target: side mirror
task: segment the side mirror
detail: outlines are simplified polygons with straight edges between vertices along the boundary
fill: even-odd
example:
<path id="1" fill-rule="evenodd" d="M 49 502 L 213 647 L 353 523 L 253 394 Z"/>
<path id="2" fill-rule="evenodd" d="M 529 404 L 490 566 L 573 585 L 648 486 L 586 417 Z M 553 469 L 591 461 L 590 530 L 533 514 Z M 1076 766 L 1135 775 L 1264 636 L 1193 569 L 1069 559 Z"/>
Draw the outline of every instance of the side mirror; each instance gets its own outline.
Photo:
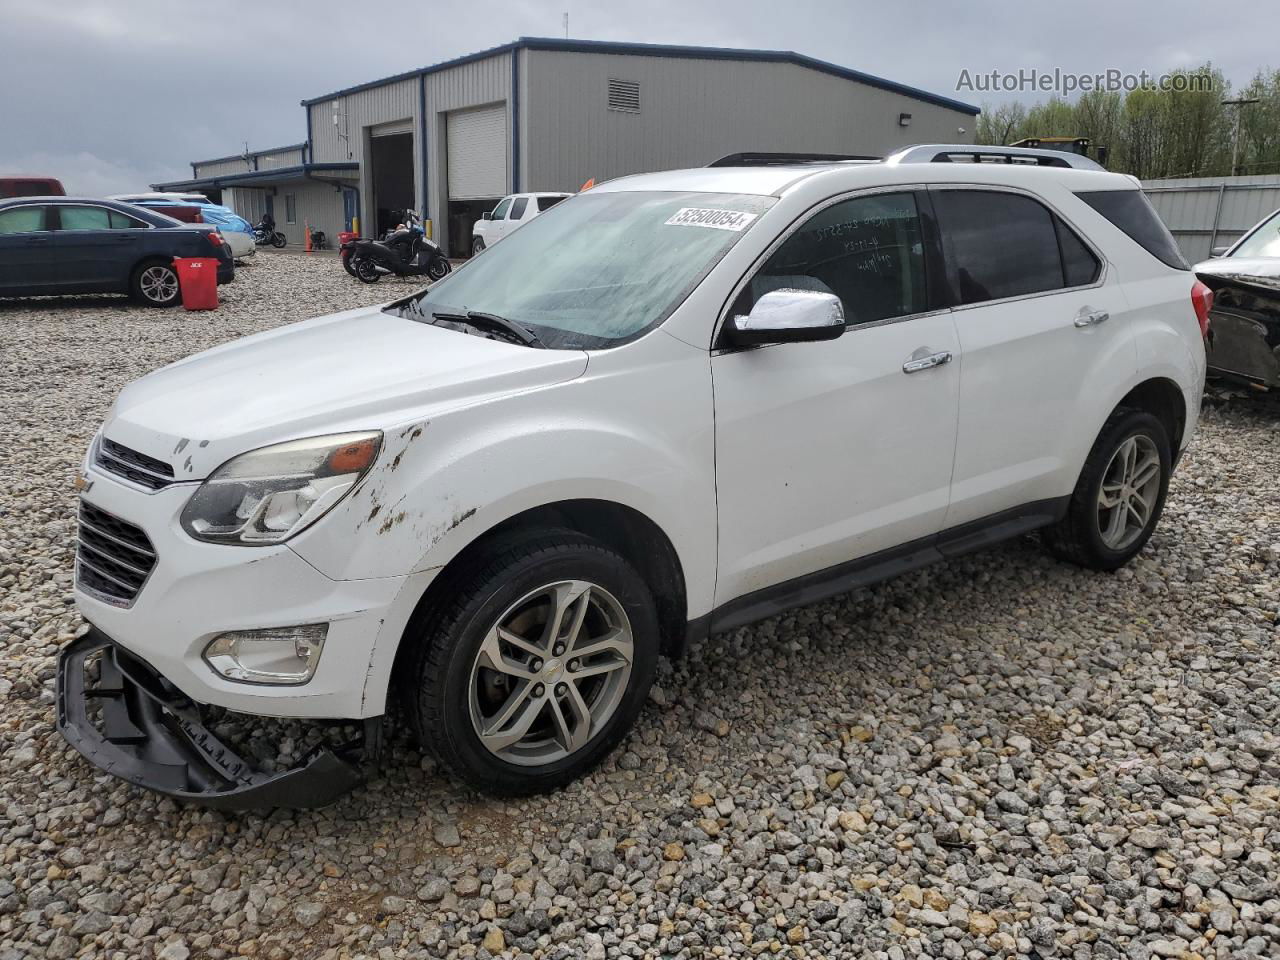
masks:
<path id="1" fill-rule="evenodd" d="M 1216 258 L 1223 257 L 1231 247 L 1228 245 L 1220 245 L 1212 248 L 1211 253 L 1211 257 Z"/>
<path id="2" fill-rule="evenodd" d="M 838 338 L 844 331 L 845 318 L 841 302 L 834 294 L 815 291 L 792 289 L 782 289 L 767 292 L 755 303 L 749 315 L 738 315 L 733 317 L 728 327 L 728 338 L 733 344 L 741 346 L 776 343 L 824 341 Z"/>
<path id="3" fill-rule="evenodd" d="M 492 220 L 492 211 L 486 211 L 482 213 L 482 220 Z"/>

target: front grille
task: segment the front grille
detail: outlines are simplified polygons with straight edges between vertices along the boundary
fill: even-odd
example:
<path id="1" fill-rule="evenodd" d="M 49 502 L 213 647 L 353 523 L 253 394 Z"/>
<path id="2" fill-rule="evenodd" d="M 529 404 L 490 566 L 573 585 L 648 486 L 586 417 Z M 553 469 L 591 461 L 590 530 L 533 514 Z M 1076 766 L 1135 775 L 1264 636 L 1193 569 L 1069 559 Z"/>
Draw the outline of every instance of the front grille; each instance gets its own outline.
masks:
<path id="1" fill-rule="evenodd" d="M 102 437 L 99 443 L 94 463 L 105 471 L 116 475 L 153 490 L 157 490 L 175 482 L 173 467 L 169 464 Z"/>
<path id="2" fill-rule="evenodd" d="M 76 564 L 77 584 L 108 602 L 121 606 L 131 606 L 156 563 L 156 554 L 150 541 L 140 528 L 82 500 L 80 504 Z"/>

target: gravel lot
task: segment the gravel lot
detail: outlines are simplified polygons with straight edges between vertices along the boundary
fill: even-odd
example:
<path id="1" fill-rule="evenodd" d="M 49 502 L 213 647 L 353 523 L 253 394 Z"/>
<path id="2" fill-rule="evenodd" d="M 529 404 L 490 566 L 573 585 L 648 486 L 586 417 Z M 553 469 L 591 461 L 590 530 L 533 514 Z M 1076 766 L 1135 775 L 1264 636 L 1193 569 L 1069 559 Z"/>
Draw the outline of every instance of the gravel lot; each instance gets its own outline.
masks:
<path id="1" fill-rule="evenodd" d="M 1031 538 L 704 642 L 680 665 L 666 665 L 635 735 L 593 776 L 552 797 L 509 803 L 475 797 L 445 780 L 401 737 L 371 784 L 324 811 L 235 817 L 179 806 L 95 773 L 53 730 L 54 653 L 83 627 L 70 602 L 75 466 L 118 389 L 130 379 L 203 347 L 294 319 L 391 298 L 412 283 L 357 284 L 332 258 L 262 255 L 222 292 L 224 306 L 212 315 L 148 310 L 109 298 L 0 303 L 0 698 L 0 958 L 94 958 L 585 957 L 1227 957 L 1280 955 L 1280 627 L 1280 402 L 1243 398 L 1212 406 L 1174 482 L 1164 520 L 1140 560 L 1114 576 L 1086 573 L 1049 560 Z M 257 747 L 288 755 L 299 747 L 277 730 Z"/>

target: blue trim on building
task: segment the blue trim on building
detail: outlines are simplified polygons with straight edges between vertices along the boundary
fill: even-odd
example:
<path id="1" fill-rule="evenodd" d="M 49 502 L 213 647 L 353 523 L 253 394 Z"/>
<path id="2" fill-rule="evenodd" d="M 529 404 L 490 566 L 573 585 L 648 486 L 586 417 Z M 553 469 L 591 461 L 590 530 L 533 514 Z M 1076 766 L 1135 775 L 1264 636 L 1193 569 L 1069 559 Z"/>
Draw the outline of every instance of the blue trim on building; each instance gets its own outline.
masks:
<path id="1" fill-rule="evenodd" d="M 503 53 L 527 49 L 560 52 L 600 53 L 640 56 L 760 62 L 790 63 L 971 115 L 980 114 L 980 107 L 856 70 L 789 51 L 746 49 L 529 37 L 523 37 L 518 40 L 482 51 L 378 80 L 366 82 L 322 96 L 301 101 L 304 107 L 354 93 L 455 67 Z"/>
<path id="2" fill-rule="evenodd" d="M 310 108 L 305 109 L 306 118 L 307 138 L 303 148 L 302 158 L 304 164 L 310 163 L 313 157 L 313 148 L 312 143 L 313 137 L 312 120 Z"/>
<path id="3" fill-rule="evenodd" d="M 152 184 L 153 189 L 171 191 L 205 188 L 221 188 L 225 186 L 253 186 L 255 182 L 269 183 L 274 181 L 307 179 L 311 174 L 329 172 L 357 172 L 360 166 L 354 162 L 326 163 L 305 164 L 259 171 L 217 175 L 202 178 L 158 184 Z"/>

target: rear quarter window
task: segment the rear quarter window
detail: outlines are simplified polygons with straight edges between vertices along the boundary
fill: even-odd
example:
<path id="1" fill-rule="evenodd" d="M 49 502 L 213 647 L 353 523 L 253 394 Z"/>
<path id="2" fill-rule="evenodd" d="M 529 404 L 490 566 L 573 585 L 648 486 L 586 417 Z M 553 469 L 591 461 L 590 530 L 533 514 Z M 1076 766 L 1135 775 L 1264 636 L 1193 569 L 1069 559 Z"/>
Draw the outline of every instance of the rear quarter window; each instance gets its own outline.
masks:
<path id="1" fill-rule="evenodd" d="M 1141 246 L 1151 255 L 1165 264 L 1176 269 L 1189 270 L 1189 266 L 1168 230 L 1159 218 L 1146 196 L 1139 189 L 1127 190 L 1079 192 L 1077 196 Z"/>

